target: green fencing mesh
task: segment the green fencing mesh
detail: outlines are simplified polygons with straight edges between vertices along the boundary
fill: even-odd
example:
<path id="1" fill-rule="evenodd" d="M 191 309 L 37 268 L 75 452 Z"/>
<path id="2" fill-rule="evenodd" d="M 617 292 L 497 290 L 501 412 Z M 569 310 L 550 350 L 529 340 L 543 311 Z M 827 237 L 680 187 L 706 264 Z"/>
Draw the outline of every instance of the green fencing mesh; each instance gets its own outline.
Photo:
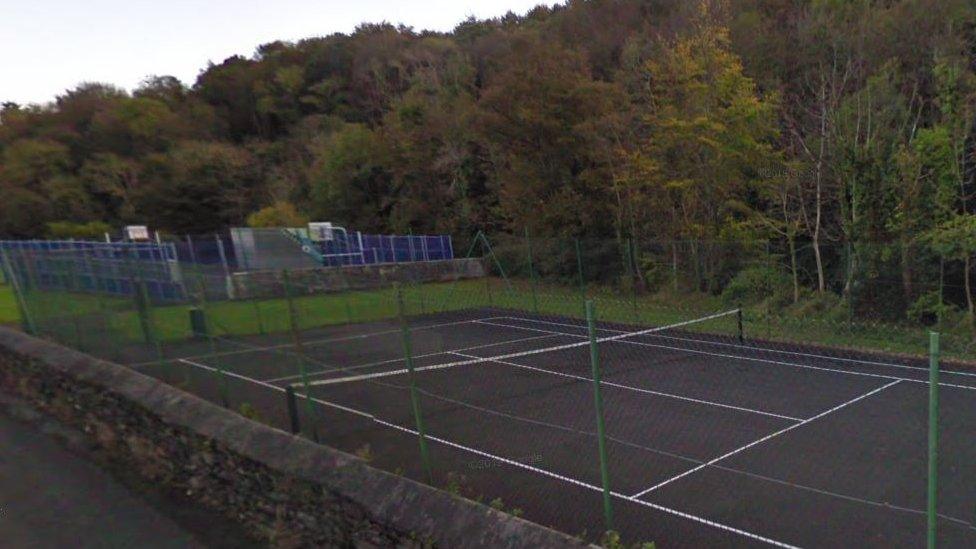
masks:
<path id="1" fill-rule="evenodd" d="M 968 262 L 904 244 L 797 245 L 762 242 L 651 242 L 624 237 L 612 239 L 540 238 L 525 232 L 467 238 L 468 256 L 452 261 L 321 268 L 296 260 L 279 269 L 249 269 L 179 257 L 167 267 L 164 289 L 157 266 L 136 257 L 111 262 L 77 253 L 7 250 L 1 259 L 12 306 L 23 329 L 141 371 L 257 420 L 357 455 L 374 465 L 595 542 L 676 546 L 755 545 L 974 545 L 973 496 L 976 491 L 976 382 Z M 266 251 L 266 257 L 288 257 L 295 243 L 283 239 L 286 249 Z"/>

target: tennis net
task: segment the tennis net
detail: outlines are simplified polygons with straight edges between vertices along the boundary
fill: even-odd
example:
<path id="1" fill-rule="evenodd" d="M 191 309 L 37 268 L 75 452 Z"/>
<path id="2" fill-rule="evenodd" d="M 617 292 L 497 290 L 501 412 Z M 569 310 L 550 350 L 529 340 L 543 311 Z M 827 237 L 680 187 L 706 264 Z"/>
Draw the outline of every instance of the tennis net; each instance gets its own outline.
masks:
<path id="1" fill-rule="evenodd" d="M 541 348 L 517 351 L 486 357 L 467 358 L 443 363 L 416 367 L 415 372 L 447 369 L 476 364 L 508 361 L 519 358 L 552 353 L 588 346 L 592 343 L 585 339 L 580 341 Z M 662 326 L 611 335 L 597 338 L 595 343 L 600 344 L 683 330 L 690 330 L 696 325 L 701 325 L 715 320 L 741 316 L 741 309 L 733 309 L 706 316 Z M 361 381 L 366 381 L 409 374 L 410 368 L 399 368 L 399 369 L 318 380 L 308 383 L 311 387 Z M 738 338 L 742 339 L 741 322 L 737 324 Z M 554 332 L 560 335 L 572 336 L 578 334 L 558 332 Z M 448 351 L 444 354 L 455 354 L 461 356 L 471 356 Z M 542 331 L 534 328 L 524 328 Z"/>

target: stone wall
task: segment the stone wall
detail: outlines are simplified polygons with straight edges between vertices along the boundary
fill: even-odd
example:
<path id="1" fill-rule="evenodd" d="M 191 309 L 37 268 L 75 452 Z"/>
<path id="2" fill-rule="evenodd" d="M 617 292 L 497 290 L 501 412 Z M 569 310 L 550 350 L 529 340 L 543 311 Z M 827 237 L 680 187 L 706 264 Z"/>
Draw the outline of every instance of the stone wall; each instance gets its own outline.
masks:
<path id="1" fill-rule="evenodd" d="M 289 270 L 289 278 L 295 293 L 320 293 L 388 287 L 393 283 L 446 282 L 461 279 L 485 277 L 484 262 L 479 258 L 438 261 L 311 268 Z M 285 295 L 282 270 L 264 270 L 237 273 L 233 275 L 233 296 L 240 299 L 278 297 Z"/>
<path id="2" fill-rule="evenodd" d="M 329 546 L 562 547 L 583 546 L 578 540 L 487 507 L 371 467 L 355 457 L 260 424 L 125 367 L 103 361 L 8 328 L 0 328 L 0 389 L 18 395 L 57 419 L 86 433 L 96 447 L 149 481 L 181 491 L 202 504 L 240 523 L 257 539 L 278 546 Z"/>

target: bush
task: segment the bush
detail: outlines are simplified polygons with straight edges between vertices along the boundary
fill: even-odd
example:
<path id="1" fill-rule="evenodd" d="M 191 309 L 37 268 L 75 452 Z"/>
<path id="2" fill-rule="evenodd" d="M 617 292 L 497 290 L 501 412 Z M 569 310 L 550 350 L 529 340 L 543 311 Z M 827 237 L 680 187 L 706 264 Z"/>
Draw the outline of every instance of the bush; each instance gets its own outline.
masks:
<path id="1" fill-rule="evenodd" d="M 292 203 L 282 201 L 266 207 L 251 214 L 247 217 L 247 226 L 254 228 L 302 227 L 308 224 L 309 219 L 298 211 Z"/>
<path id="2" fill-rule="evenodd" d="M 959 312 L 958 308 L 951 304 L 940 301 L 939 291 L 930 291 L 922 295 L 909 306 L 906 312 L 908 318 L 925 326 L 930 326 L 939 323 L 940 321 L 951 323 L 958 322 Z"/>
<path id="3" fill-rule="evenodd" d="M 662 290 L 664 286 L 671 283 L 673 279 L 673 274 L 670 265 L 657 260 L 652 256 L 638 256 L 639 267 L 644 278 L 645 290 L 652 293 Z"/>
<path id="4" fill-rule="evenodd" d="M 722 292 L 722 297 L 725 302 L 731 304 L 756 304 L 768 301 L 769 304 L 779 307 L 789 304 L 792 300 L 792 283 L 789 275 L 773 267 L 762 265 L 746 267 L 734 276 Z"/>
<path id="5" fill-rule="evenodd" d="M 93 221 L 85 223 L 78 223 L 67 221 L 57 221 L 47 223 L 47 232 L 49 237 L 55 239 L 65 239 L 102 240 L 104 234 L 111 231 L 110 226 L 106 223 L 99 221 Z"/>

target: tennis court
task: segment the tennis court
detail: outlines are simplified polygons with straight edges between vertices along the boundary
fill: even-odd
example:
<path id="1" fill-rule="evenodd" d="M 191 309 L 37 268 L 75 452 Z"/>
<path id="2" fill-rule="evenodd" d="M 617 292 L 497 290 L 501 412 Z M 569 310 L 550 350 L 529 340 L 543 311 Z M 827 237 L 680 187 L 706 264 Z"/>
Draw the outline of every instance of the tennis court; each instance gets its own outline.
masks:
<path id="1" fill-rule="evenodd" d="M 613 526 L 627 542 L 655 541 L 659 547 L 716 545 L 844 546 L 922 546 L 926 533 L 926 495 L 928 368 L 922 360 L 818 347 L 768 343 L 736 333 L 736 310 L 651 329 L 608 323 L 598 323 L 597 338 Z M 297 417 L 305 434 L 370 460 L 374 465 L 449 489 L 568 532 L 594 538 L 606 529 L 589 337 L 586 325 L 578 319 L 485 308 L 411 317 L 409 328 L 417 400 L 412 402 L 402 329 L 396 320 L 344 325 L 305 331 L 298 342 L 271 335 L 202 341 L 166 348 L 165 359 L 135 365 L 140 370 L 238 409 L 244 404 L 261 420 L 286 429 L 290 421 L 285 393 L 289 385 L 298 393 Z M 943 546 L 974 546 L 972 494 L 976 492 L 976 373 L 945 365 L 941 376 L 939 540 Z M 424 466 L 415 411 L 422 417 L 429 471 Z"/>

